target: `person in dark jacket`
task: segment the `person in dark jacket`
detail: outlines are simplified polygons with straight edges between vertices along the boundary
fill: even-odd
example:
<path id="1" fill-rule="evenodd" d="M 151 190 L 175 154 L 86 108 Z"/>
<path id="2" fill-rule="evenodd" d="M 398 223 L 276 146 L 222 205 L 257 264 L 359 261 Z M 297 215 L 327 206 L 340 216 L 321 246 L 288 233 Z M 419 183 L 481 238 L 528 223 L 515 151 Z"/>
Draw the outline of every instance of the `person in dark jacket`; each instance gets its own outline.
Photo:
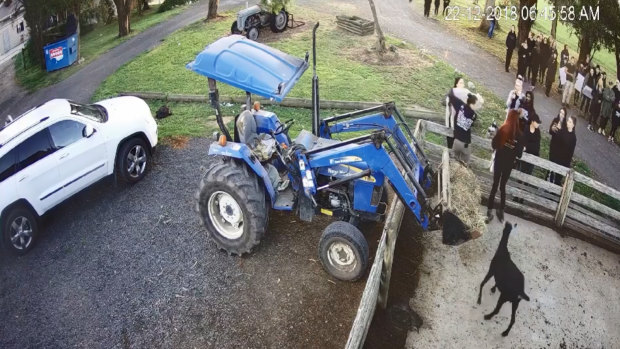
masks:
<path id="1" fill-rule="evenodd" d="M 495 196 L 499 187 L 501 200 L 500 205 L 496 212 L 497 217 L 502 223 L 504 219 L 503 211 L 505 207 L 506 193 L 506 184 L 514 167 L 516 158 L 520 158 L 523 150 L 523 146 L 520 142 L 521 138 L 521 131 L 519 128 L 520 110 L 511 110 L 508 115 L 507 119 L 497 132 L 492 141 L 492 147 L 495 151 L 495 158 L 493 166 L 493 182 L 487 204 L 487 223 L 493 219 L 492 211 L 494 206 Z"/>
<path id="2" fill-rule="evenodd" d="M 569 58 L 569 54 L 568 47 L 565 43 L 564 48 L 561 52 L 560 61 L 560 67 L 564 67 L 567 63 L 568 65 Z"/>
<path id="3" fill-rule="evenodd" d="M 535 108 L 534 105 L 534 95 L 532 91 L 527 91 L 521 101 L 519 109 L 520 107 L 526 111 L 520 115 L 520 119 L 523 119 L 527 121 L 529 119 L 529 115 L 533 115 L 536 114 Z M 526 125 L 522 124 L 523 127 L 520 129 L 524 130 Z"/>
<path id="4" fill-rule="evenodd" d="M 551 56 L 551 50 L 549 42 L 547 37 L 544 37 L 542 42 L 540 45 L 540 61 L 539 78 L 539 82 L 543 85 L 545 82 L 545 76 L 548 66 L 549 60 Z"/>
<path id="5" fill-rule="evenodd" d="M 611 129 L 608 140 L 610 142 L 614 142 L 615 140 L 615 135 L 617 130 L 620 126 L 620 100 L 617 100 L 616 103 L 614 110 L 611 117 L 612 123 Z"/>
<path id="6" fill-rule="evenodd" d="M 539 128 L 540 123 L 540 119 L 537 114 L 529 115 L 529 121 L 528 126 L 523 134 L 521 143 L 523 147 L 524 152 L 537 156 L 539 156 L 540 152 L 540 146 L 541 136 Z M 523 161 L 519 161 L 519 170 L 529 175 L 531 175 L 534 169 L 534 165 Z"/>
<path id="7" fill-rule="evenodd" d="M 614 108 L 614 102 L 616 99 L 613 88 L 615 86 L 611 80 L 608 84 L 608 87 L 604 88 L 602 95 L 601 111 L 599 115 L 600 119 L 599 125 L 597 133 L 601 134 L 605 137 L 605 131 L 607 124 L 607 122 L 611 116 Z"/>
<path id="8" fill-rule="evenodd" d="M 518 50 L 518 59 L 517 78 L 519 75 L 522 76 L 524 80 L 527 67 L 529 55 L 528 46 L 527 41 L 524 41 L 521 45 Z"/>
<path id="9" fill-rule="evenodd" d="M 540 35 L 535 42 L 534 40 L 534 46 L 530 48 L 530 84 L 534 87 L 536 86 L 540 64 L 540 59 L 541 55 L 540 48 L 541 40 L 540 42 Z"/>
<path id="10" fill-rule="evenodd" d="M 440 7 L 440 1 L 442 0 L 434 0 L 434 15 L 437 16 L 438 16 L 438 12 Z"/>
<path id="11" fill-rule="evenodd" d="M 472 94 L 468 94 L 467 103 L 464 104 L 452 94 L 450 100 L 455 100 L 457 106 L 460 101 L 460 106 L 458 106 L 454 127 L 454 137 L 453 150 L 455 159 L 467 165 L 469 162 L 471 154 L 471 149 L 470 145 L 471 141 L 471 129 L 477 117 L 477 116 L 473 108 L 477 101 L 477 97 Z"/>
<path id="12" fill-rule="evenodd" d="M 545 82 L 546 85 L 545 94 L 548 98 L 556 75 L 558 66 L 557 53 L 552 53 L 551 57 L 548 62 L 547 65 L 547 72 Z"/>
<path id="13" fill-rule="evenodd" d="M 505 41 L 506 49 L 506 54 L 505 71 L 509 73 L 509 69 L 513 52 L 516 46 L 517 42 L 517 37 L 515 31 L 515 27 L 513 24 L 506 38 L 506 43 Z"/>
<path id="14" fill-rule="evenodd" d="M 576 116 L 570 116 L 566 118 L 566 128 L 562 131 L 559 132 L 560 141 L 559 144 L 560 145 L 558 154 L 557 163 L 562 166 L 570 168 L 576 146 L 576 134 L 575 130 L 576 124 Z M 561 185 L 561 176 L 559 180 L 555 184 Z"/>
<path id="15" fill-rule="evenodd" d="M 587 127 L 589 131 L 594 131 L 597 127 L 597 123 L 601 110 L 602 100 L 603 86 L 603 80 L 602 76 L 599 76 L 598 80 L 595 87 L 592 92 L 592 99 L 589 111 L 589 122 Z"/>
<path id="16" fill-rule="evenodd" d="M 425 17 L 429 17 L 430 16 L 430 12 L 431 8 L 432 0 L 424 0 L 424 15 Z"/>
<path id="17" fill-rule="evenodd" d="M 566 130 L 566 119 L 567 111 L 565 107 L 562 107 L 559 112 L 558 116 L 555 117 L 552 121 L 549 128 L 549 133 L 551 136 L 549 152 L 549 160 L 555 163 L 559 163 L 559 154 L 561 150 L 561 141 L 560 136 L 563 131 Z M 548 178 L 550 182 L 557 183 L 561 183 L 562 176 L 553 172 L 548 172 Z"/>
<path id="18" fill-rule="evenodd" d="M 526 69 L 527 67 L 526 76 L 526 80 L 531 83 L 532 68 L 531 63 L 531 59 L 533 48 L 534 48 L 536 43 L 536 39 L 534 33 L 530 32 L 528 37 L 526 41 L 527 41 L 527 53 L 528 53 L 526 61 Z"/>

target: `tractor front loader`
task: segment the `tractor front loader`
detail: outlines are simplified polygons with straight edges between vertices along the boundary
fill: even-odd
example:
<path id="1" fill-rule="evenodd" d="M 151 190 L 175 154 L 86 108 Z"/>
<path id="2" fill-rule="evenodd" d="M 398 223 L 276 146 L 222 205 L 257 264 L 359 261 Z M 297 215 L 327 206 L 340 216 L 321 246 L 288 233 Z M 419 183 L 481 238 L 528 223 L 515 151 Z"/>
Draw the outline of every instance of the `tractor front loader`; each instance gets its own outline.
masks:
<path id="1" fill-rule="evenodd" d="M 208 78 L 209 94 L 220 129 L 209 149 L 210 162 L 196 195 L 198 212 L 207 232 L 219 248 L 236 255 L 248 253 L 258 244 L 267 230 L 269 208 L 295 212 L 303 221 L 312 221 L 314 214 L 326 214 L 336 219 L 324 231 L 319 243 L 319 257 L 326 271 L 337 279 L 352 281 L 364 276 L 369 258 L 368 243 L 356 225 L 362 220 L 381 221 L 386 209 L 385 188 L 389 184 L 423 229 L 428 229 L 441 211 L 431 205 L 428 192 L 432 186 L 433 171 L 423 152 L 418 146 L 412 133 L 393 103 L 322 119 L 319 114 L 318 78 L 316 74 L 316 38 L 317 23 L 313 30 L 313 97 L 312 132 L 302 130 L 294 140 L 287 134 L 294 121 L 281 122 L 274 113 L 252 107 L 251 93 L 280 102 L 309 67 L 308 56 L 301 59 L 237 35 L 222 38 L 207 46 L 187 68 Z M 223 122 L 218 99 L 217 81 L 245 90 L 247 98 L 244 110 L 236 117 L 232 136 Z M 358 132 L 355 137 L 345 140 L 335 140 L 331 136 L 347 132 Z"/>

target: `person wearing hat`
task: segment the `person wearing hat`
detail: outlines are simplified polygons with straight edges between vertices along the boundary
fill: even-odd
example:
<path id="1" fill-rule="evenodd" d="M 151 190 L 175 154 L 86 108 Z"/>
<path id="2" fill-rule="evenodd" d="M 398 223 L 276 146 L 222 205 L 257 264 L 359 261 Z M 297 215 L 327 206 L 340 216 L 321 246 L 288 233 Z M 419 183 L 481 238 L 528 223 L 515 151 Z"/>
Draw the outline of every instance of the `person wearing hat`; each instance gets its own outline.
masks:
<path id="1" fill-rule="evenodd" d="M 538 115 L 535 112 L 529 115 L 528 121 L 528 125 L 522 135 L 521 144 L 523 144 L 524 152 L 532 155 L 539 156 L 540 152 L 540 148 L 541 136 L 539 128 L 541 121 Z M 523 161 L 519 161 L 519 170 L 527 174 L 531 175 L 534 169 L 534 165 Z"/>

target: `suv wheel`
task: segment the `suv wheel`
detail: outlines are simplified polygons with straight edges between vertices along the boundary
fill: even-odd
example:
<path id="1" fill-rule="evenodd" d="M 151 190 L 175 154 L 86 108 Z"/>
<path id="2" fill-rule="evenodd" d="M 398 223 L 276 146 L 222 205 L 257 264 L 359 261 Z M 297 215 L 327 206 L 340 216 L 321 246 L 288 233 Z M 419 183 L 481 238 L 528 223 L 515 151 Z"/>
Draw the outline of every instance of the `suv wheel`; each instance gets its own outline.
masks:
<path id="1" fill-rule="evenodd" d="M 150 152 L 145 142 L 140 138 L 133 138 L 123 143 L 117 157 L 117 174 L 122 181 L 129 183 L 135 183 L 141 180 L 145 175 L 150 162 Z"/>
<path id="2" fill-rule="evenodd" d="M 22 207 L 14 207 L 7 212 L 2 219 L 2 231 L 1 242 L 5 250 L 7 250 L 16 255 L 23 255 L 31 250 L 38 234 L 38 224 L 37 219 L 33 213 L 29 209 Z"/>

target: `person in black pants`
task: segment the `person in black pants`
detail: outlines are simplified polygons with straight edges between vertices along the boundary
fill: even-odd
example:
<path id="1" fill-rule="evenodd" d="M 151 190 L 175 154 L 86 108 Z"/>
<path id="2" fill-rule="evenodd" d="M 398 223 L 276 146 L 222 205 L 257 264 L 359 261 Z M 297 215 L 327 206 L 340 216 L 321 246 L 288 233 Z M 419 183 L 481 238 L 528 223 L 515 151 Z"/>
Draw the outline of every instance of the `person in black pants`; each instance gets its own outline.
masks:
<path id="1" fill-rule="evenodd" d="M 450 5 L 450 0 L 443 0 L 443 8 L 442 13 L 445 17 L 446 12 L 446 8 Z"/>
<path id="2" fill-rule="evenodd" d="M 561 107 L 559 113 L 552 121 L 550 125 L 549 132 L 551 136 L 549 152 L 549 161 L 559 164 L 559 161 L 562 144 L 561 139 L 561 134 L 566 128 L 567 111 L 565 107 Z M 562 176 L 553 172 L 549 172 L 548 177 L 549 181 L 555 183 L 561 183 Z"/>
<path id="3" fill-rule="evenodd" d="M 520 75 L 525 81 L 525 75 L 527 67 L 529 54 L 527 41 L 524 41 L 519 48 L 518 53 L 518 60 L 517 77 Z"/>
<path id="4" fill-rule="evenodd" d="M 545 75 L 548 67 L 548 63 L 552 53 L 551 51 L 550 44 L 547 37 L 544 37 L 542 42 L 540 45 L 540 60 L 539 79 L 541 84 L 545 84 Z"/>
<path id="5" fill-rule="evenodd" d="M 515 31 L 515 27 L 513 24 L 506 38 L 506 53 L 505 72 L 509 72 L 510 63 L 511 61 L 512 55 L 517 43 L 517 37 Z"/>
<path id="6" fill-rule="evenodd" d="M 424 0 L 424 15 L 425 17 L 429 17 L 431 8 L 432 0 Z"/>
<path id="7" fill-rule="evenodd" d="M 615 134 L 617 130 L 620 126 L 620 101 L 619 99 L 616 103 L 614 110 L 611 117 L 612 123 L 611 129 L 608 140 L 610 142 L 614 142 L 615 140 Z"/>
<path id="8" fill-rule="evenodd" d="M 540 59 L 541 55 L 540 48 L 540 35 L 537 41 L 534 41 L 534 46 L 530 48 L 530 74 L 529 78 L 532 86 L 535 87 L 537 82 L 538 77 L 538 73 L 540 65 Z"/>
<path id="9" fill-rule="evenodd" d="M 440 5 L 440 0 L 434 0 L 434 13 L 436 17 L 438 14 L 439 9 Z"/>
<path id="10" fill-rule="evenodd" d="M 539 116 L 535 113 L 529 117 L 528 125 L 523 133 L 522 139 L 522 143 L 524 148 L 524 152 L 532 155 L 539 156 L 540 152 L 540 148 L 541 136 L 539 126 L 541 122 Z M 519 170 L 529 175 L 531 175 L 534 169 L 534 165 L 526 162 L 519 161 Z"/>
<path id="11" fill-rule="evenodd" d="M 486 223 L 490 222 L 493 218 L 492 212 L 494 205 L 495 196 L 499 186 L 501 200 L 500 205 L 496 212 L 498 218 L 502 223 L 504 219 L 503 211 L 505 207 L 506 195 L 506 184 L 514 167 L 516 158 L 520 158 L 523 150 L 521 139 L 521 131 L 519 128 L 519 121 L 521 110 L 514 109 L 509 111 L 508 116 L 504 124 L 500 127 L 492 141 L 492 146 L 495 151 L 495 159 L 493 167 L 494 177 L 492 186 L 487 204 L 487 216 Z"/>
<path id="12" fill-rule="evenodd" d="M 547 64 L 547 72 L 545 82 L 546 85 L 545 94 L 548 98 L 556 75 L 558 65 L 557 54 L 558 53 L 552 53 L 552 55 Z"/>
<path id="13" fill-rule="evenodd" d="M 531 83 L 531 77 L 532 73 L 531 68 L 531 61 L 532 51 L 535 45 L 535 36 L 533 32 L 530 32 L 528 38 L 526 39 L 527 43 L 527 50 L 526 67 L 527 69 L 525 77 L 527 81 Z"/>
<path id="14" fill-rule="evenodd" d="M 566 128 L 562 131 L 559 132 L 560 140 L 560 144 L 558 156 L 558 164 L 570 169 L 576 145 L 576 134 L 575 130 L 576 124 L 576 116 L 571 116 L 566 118 Z M 556 175 L 556 179 L 554 183 L 558 185 L 562 185 L 562 180 L 563 176 Z"/>
<path id="15" fill-rule="evenodd" d="M 592 96 L 592 92 L 597 82 L 597 75 L 594 68 L 590 68 L 584 79 L 585 83 L 582 89 L 582 98 L 580 108 L 586 116 L 589 112 L 589 110 Z M 585 111 L 584 108 L 584 103 L 585 105 Z"/>

